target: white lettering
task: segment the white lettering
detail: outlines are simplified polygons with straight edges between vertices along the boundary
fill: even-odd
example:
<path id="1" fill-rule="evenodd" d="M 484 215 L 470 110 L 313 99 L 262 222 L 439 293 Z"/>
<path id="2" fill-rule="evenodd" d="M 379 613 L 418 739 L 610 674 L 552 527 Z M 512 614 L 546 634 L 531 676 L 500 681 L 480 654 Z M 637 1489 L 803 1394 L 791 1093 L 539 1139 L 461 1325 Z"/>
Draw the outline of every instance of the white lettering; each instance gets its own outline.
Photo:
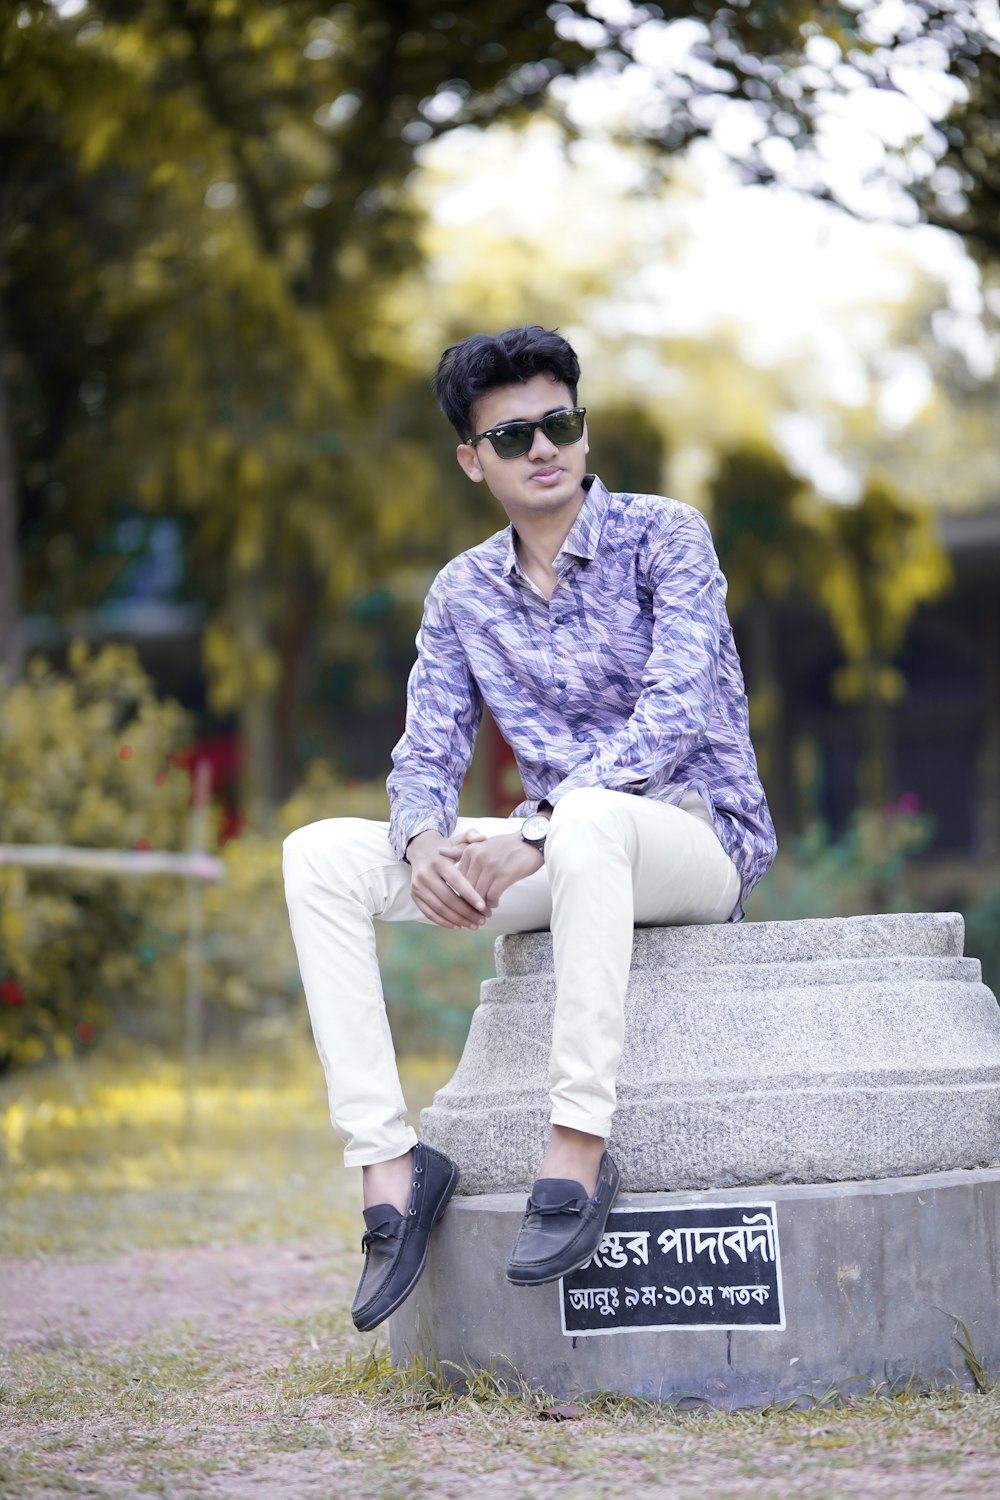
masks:
<path id="1" fill-rule="evenodd" d="M 618 1288 L 611 1287 L 594 1289 L 595 1305 L 604 1317 L 610 1316 L 618 1307 Z"/>
<path id="2" fill-rule="evenodd" d="M 761 1226 L 757 1228 L 747 1228 L 747 1248 L 752 1252 L 759 1251 L 764 1261 L 773 1261 L 775 1257 L 774 1242 L 774 1225 L 769 1214 L 761 1213 L 753 1216 L 742 1215 L 744 1224 L 748 1226 Z"/>
<path id="3" fill-rule="evenodd" d="M 648 1245 L 649 1231 L 607 1231 L 602 1238 L 587 1266 L 623 1268 L 630 1263 L 634 1265 L 648 1265 Z"/>

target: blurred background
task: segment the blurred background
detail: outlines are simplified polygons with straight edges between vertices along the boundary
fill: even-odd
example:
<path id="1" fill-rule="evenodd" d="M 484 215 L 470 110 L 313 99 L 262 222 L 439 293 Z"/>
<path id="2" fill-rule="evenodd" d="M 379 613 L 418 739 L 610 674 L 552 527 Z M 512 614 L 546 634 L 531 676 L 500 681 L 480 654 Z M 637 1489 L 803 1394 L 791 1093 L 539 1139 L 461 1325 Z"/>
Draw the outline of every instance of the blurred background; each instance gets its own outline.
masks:
<path id="1" fill-rule="evenodd" d="M 580 354 L 595 469 L 611 488 L 670 493 L 707 513 L 727 577 L 758 756 L 782 845 L 777 867 L 750 903 L 751 920 L 911 908 L 960 909 L 992 986 L 1000 984 L 1000 410 L 995 379 L 1000 309 L 1000 19 L 990 0 L 702 5 L 399 0 L 23 0 L 0 15 L 0 843 L 179 851 L 192 840 L 192 774 L 211 768 L 210 844 L 227 876 L 202 894 L 207 1042 L 277 1054 L 305 1037 L 305 1016 L 280 888 L 280 835 L 313 817 L 381 815 L 423 595 L 438 566 L 502 524 L 492 497 L 464 480 L 428 385 L 441 349 L 469 333 L 531 322 L 561 329 Z M 10 867 L 0 868 L 0 1068 L 12 1075 L 83 1052 L 176 1047 L 181 1035 L 191 899 L 182 882 Z M 480 938 L 419 929 L 382 935 L 387 999 L 402 1050 L 455 1056 L 492 955 Z M 481 735 L 465 810 L 506 811 L 521 797 L 509 755 L 490 724 Z"/>

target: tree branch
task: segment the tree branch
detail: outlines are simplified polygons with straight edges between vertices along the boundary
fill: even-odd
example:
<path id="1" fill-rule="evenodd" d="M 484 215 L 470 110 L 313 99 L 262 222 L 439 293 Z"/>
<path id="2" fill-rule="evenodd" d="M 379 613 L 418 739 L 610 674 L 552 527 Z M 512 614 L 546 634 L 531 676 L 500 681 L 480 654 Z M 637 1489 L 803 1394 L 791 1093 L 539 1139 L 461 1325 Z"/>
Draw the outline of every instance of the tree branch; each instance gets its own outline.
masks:
<path id="1" fill-rule="evenodd" d="M 269 258 L 277 257 L 280 246 L 280 236 L 272 214 L 267 194 L 245 148 L 243 136 L 232 107 L 209 55 L 210 20 L 204 11 L 196 11 L 187 0 L 168 0 L 168 8 L 175 22 L 188 38 L 192 49 L 192 67 L 209 115 L 225 134 L 239 184 L 243 191 L 260 249 Z"/>

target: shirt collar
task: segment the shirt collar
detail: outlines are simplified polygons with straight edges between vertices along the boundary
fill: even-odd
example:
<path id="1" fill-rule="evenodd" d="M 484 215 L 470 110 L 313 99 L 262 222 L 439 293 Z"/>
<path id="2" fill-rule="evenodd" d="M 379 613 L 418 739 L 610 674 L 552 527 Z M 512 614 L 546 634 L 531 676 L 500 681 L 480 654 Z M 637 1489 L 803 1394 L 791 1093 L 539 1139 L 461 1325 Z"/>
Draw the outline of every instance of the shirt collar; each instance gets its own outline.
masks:
<path id="1" fill-rule="evenodd" d="M 569 555 L 584 560 L 592 560 L 596 554 L 610 495 L 597 475 L 585 474 L 582 483 L 586 493 L 584 502 L 557 556 Z M 516 554 L 514 526 L 510 524 L 506 531 L 506 547 L 502 572 L 504 576 L 524 575 Z"/>

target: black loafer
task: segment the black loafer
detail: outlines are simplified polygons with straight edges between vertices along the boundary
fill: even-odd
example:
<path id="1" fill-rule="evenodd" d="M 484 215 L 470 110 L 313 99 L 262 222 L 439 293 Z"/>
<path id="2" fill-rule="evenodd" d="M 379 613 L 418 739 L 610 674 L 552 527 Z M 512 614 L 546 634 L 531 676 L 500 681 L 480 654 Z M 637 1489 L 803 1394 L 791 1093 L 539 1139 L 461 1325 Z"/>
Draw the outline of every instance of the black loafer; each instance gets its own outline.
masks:
<path id="1" fill-rule="evenodd" d="M 538 1285 L 553 1281 L 585 1265 L 597 1248 L 605 1231 L 608 1217 L 620 1185 L 620 1174 L 610 1155 L 606 1151 L 602 1157 L 597 1187 L 593 1196 L 588 1198 L 582 1183 L 564 1179 L 539 1179 L 533 1186 L 524 1219 L 508 1261 L 507 1278 L 514 1285 Z"/>
<path id="2" fill-rule="evenodd" d="M 431 1230 L 442 1215 L 460 1178 L 458 1168 L 448 1156 L 419 1142 L 414 1148 L 412 1186 L 408 1214 L 402 1215 L 392 1205 L 384 1204 L 363 1210 L 367 1229 L 361 1241 L 366 1261 L 352 1308 L 353 1320 L 359 1331 L 371 1331 L 396 1310 L 414 1288 L 426 1264 Z"/>

